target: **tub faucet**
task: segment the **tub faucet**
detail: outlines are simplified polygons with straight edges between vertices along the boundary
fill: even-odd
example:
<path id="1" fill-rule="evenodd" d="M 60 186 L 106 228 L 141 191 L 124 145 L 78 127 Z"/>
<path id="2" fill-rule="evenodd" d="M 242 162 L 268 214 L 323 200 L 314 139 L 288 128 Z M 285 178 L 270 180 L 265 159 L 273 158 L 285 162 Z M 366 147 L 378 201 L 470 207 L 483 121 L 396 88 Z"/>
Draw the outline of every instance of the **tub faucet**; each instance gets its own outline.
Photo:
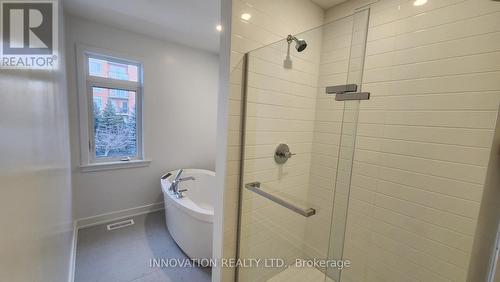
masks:
<path id="1" fill-rule="evenodd" d="M 183 172 L 183 169 L 180 169 L 175 176 L 173 181 L 169 190 L 173 192 L 178 198 L 182 198 L 183 197 L 182 192 L 188 191 L 187 190 L 187 189 L 178 190 L 178 184 L 181 182 L 189 180 L 195 180 L 195 178 L 191 176 L 183 178 L 180 177 Z"/>
<path id="2" fill-rule="evenodd" d="M 175 186 L 173 184 L 177 182 L 178 181 L 180 177 L 183 172 L 183 169 L 179 169 L 175 176 L 174 175 L 174 180 L 172 181 L 172 186 L 171 184 L 170 190 L 173 190 L 173 186 Z"/>
<path id="3" fill-rule="evenodd" d="M 176 194 L 176 198 L 179 199 L 183 198 L 184 197 L 183 192 L 185 192 L 188 190 L 186 189 L 180 189 Z"/>

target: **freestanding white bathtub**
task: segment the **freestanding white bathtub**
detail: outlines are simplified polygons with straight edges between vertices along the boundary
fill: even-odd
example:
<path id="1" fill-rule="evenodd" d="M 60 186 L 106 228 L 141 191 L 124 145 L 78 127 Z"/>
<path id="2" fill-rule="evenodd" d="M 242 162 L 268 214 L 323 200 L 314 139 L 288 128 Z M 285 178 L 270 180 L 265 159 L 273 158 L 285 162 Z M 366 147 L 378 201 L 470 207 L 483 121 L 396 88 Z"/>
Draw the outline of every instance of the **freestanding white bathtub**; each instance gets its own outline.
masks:
<path id="1" fill-rule="evenodd" d="M 215 179 L 215 174 L 213 171 L 197 169 L 184 169 L 181 178 L 192 176 L 195 180 L 186 181 L 178 183 L 178 189 L 188 189 L 183 194 L 184 198 L 178 199 L 173 193 L 169 192 L 169 188 L 178 170 L 169 172 L 171 175 L 167 177 L 162 177 L 161 182 L 162 191 L 164 196 L 166 224 L 169 232 L 179 247 L 192 259 L 212 259 L 212 251 L 213 218 L 214 212 L 213 205 L 214 201 Z"/>

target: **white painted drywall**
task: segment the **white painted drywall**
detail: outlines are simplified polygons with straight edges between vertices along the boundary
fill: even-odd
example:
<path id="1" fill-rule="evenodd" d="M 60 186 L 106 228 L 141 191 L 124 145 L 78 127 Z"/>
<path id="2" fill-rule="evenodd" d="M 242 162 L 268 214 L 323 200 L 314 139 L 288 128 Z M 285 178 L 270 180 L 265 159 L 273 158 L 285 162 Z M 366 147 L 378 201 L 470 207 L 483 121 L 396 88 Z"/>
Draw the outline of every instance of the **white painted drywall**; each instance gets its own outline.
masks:
<path id="1" fill-rule="evenodd" d="M 100 22 L 130 30 L 168 41 L 173 41 L 215 53 L 219 50 L 218 33 L 216 26 L 219 22 L 219 6 L 220 0 L 164 0 L 146 1 L 128 0 L 110 0 L 106 1 L 96 0 L 65 0 L 66 11 L 70 13 L 92 21 Z"/>
<path id="2" fill-rule="evenodd" d="M 218 71 L 218 56 L 211 53 L 104 25 L 90 22 L 73 16 L 67 16 L 68 77 L 71 142 L 75 211 L 76 219 L 84 218 L 155 203 L 162 202 L 159 179 L 163 172 L 179 168 L 200 168 L 213 170 L 215 165 L 215 153 Z M 144 70 L 144 113 L 143 117 L 144 129 L 145 158 L 153 160 L 149 167 L 81 173 L 78 168 L 79 162 L 78 111 L 74 52 L 76 42 L 110 50 L 135 57 L 143 58 Z"/>
<path id="3" fill-rule="evenodd" d="M 216 174 L 216 191 L 214 207 L 213 234 L 213 258 L 220 259 L 224 257 L 224 235 L 226 223 L 225 218 L 224 202 L 226 198 L 225 188 L 226 182 L 228 132 L 229 94 L 230 96 L 230 66 L 231 44 L 231 34 L 232 0 L 221 0 L 221 20 L 222 30 L 220 38 L 219 65 L 219 77 L 217 126 Z M 217 282 L 222 281 L 223 274 L 223 270 L 220 264 L 217 264 L 212 267 L 212 281 Z"/>
<path id="4" fill-rule="evenodd" d="M 0 281 L 29 281 L 52 282 L 68 281 L 72 242 L 72 205 L 67 103 L 66 75 L 65 70 L 62 13 L 60 19 L 59 48 L 59 68 L 53 71 L 15 70 L 0 70 L 0 224 L 1 231 L 0 240 Z"/>

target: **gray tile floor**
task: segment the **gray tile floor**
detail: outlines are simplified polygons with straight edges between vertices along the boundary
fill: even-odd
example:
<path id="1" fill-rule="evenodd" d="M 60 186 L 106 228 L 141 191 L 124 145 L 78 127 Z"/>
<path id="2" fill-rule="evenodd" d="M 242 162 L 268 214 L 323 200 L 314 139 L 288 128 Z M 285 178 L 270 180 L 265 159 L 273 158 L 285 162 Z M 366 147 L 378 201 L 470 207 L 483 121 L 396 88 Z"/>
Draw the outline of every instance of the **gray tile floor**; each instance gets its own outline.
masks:
<path id="1" fill-rule="evenodd" d="M 79 230 L 78 234 L 75 275 L 75 282 L 161 282 L 165 281 L 172 282 L 182 281 L 191 282 L 198 282 L 211 281 L 211 272 L 209 268 L 193 267 L 164 267 L 158 268 L 150 267 L 150 260 L 154 258 L 166 259 L 186 259 L 187 257 L 176 244 L 166 229 L 164 211 L 160 211 L 134 217 L 135 224 L 124 228 L 108 231 L 105 224 Z"/>

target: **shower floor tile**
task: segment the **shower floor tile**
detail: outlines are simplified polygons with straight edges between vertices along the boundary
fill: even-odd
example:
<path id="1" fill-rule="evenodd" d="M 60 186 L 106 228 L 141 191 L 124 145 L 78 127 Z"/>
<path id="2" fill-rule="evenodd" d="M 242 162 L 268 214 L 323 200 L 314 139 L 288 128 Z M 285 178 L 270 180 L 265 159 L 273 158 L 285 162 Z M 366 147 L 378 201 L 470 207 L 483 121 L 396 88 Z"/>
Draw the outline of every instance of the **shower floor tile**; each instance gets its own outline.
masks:
<path id="1" fill-rule="evenodd" d="M 85 228 L 78 231 L 75 271 L 75 282 L 153 282 L 164 282 L 191 281 L 202 282 L 211 280 L 211 272 L 210 268 L 192 267 L 168 267 L 154 268 L 150 267 L 150 260 L 155 258 L 162 259 L 188 259 L 176 244 L 166 229 L 164 211 L 160 211 L 134 217 L 135 224 L 108 232 L 105 224 Z"/>
<path id="2" fill-rule="evenodd" d="M 301 282 L 305 281 L 312 282 L 336 282 L 327 276 L 326 279 L 324 273 L 316 268 L 312 267 L 298 267 L 292 266 L 279 273 L 266 281 L 269 282 Z"/>

